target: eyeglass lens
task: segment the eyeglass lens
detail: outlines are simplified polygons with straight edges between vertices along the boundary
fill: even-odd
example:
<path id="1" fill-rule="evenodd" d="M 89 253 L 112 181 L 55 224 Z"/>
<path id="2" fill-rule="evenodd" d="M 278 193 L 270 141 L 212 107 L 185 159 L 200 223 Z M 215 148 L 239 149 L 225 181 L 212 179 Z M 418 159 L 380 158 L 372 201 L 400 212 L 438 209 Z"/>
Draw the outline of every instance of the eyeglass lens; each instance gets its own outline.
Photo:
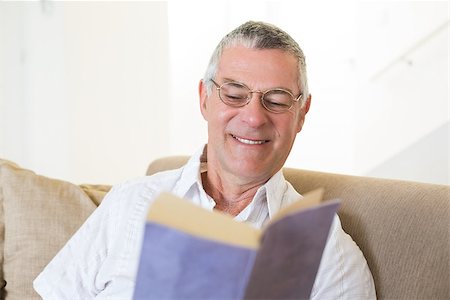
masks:
<path id="1" fill-rule="evenodd" d="M 252 92 L 244 85 L 237 83 L 233 82 L 229 82 L 222 85 L 219 91 L 219 95 L 224 102 L 229 105 L 237 107 L 246 105 L 250 101 Z M 265 107 L 270 111 L 278 112 L 282 112 L 288 110 L 292 105 L 293 100 L 291 95 L 286 91 L 279 89 L 274 89 L 265 92 L 262 96 L 262 102 Z"/>

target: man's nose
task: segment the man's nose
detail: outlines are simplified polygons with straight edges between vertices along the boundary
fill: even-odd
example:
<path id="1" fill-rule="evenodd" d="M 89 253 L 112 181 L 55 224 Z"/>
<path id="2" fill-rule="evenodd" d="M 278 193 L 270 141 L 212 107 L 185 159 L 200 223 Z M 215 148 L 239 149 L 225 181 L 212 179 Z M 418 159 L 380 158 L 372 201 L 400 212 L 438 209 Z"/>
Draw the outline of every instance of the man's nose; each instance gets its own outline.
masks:
<path id="1" fill-rule="evenodd" d="M 250 127 L 255 128 L 261 127 L 263 125 L 268 121 L 268 112 L 263 105 L 261 99 L 262 93 L 258 91 L 254 91 L 256 92 L 251 92 L 251 98 L 249 103 L 241 108 L 242 120 L 250 126 Z"/>

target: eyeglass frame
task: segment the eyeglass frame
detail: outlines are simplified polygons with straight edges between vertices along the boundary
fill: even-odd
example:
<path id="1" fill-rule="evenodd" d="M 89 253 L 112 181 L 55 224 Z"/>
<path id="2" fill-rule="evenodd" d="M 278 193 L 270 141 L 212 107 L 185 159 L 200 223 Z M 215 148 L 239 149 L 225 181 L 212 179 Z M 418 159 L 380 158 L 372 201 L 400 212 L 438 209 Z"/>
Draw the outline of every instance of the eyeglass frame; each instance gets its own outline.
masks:
<path id="1" fill-rule="evenodd" d="M 301 92 L 297 98 L 288 90 L 281 88 L 275 88 L 269 89 L 265 91 L 257 90 L 252 90 L 246 85 L 240 82 L 232 81 L 227 81 L 220 85 L 212 79 L 209 80 L 216 86 L 216 90 L 218 91 L 218 95 L 220 99 L 225 105 L 238 108 L 238 107 L 242 107 L 250 103 L 251 99 L 251 94 L 258 93 L 262 94 L 260 98 L 261 103 L 266 110 L 272 113 L 276 113 L 276 114 L 288 112 L 294 105 L 294 103 L 299 102 L 303 95 Z M 240 85 L 248 89 L 247 101 L 240 104 L 234 105 L 230 103 L 223 100 L 221 94 L 221 90 L 224 85 L 228 84 L 232 84 L 232 83 Z M 268 93 L 275 91 L 281 91 L 286 93 L 291 96 L 292 101 L 289 107 L 282 111 L 276 111 L 269 109 L 266 105 L 264 100 L 264 96 Z"/>

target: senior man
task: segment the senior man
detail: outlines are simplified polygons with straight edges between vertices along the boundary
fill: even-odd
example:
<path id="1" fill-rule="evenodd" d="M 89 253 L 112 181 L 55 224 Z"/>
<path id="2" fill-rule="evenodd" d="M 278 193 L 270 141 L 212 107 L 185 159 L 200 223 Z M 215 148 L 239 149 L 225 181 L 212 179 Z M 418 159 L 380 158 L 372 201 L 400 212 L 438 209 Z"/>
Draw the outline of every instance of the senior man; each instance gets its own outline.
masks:
<path id="1" fill-rule="evenodd" d="M 127 182 L 116 186 L 110 191 L 101 204 L 38 277 L 34 283 L 35 290 L 45 299 L 130 299 L 133 295 L 147 211 L 153 200 L 162 191 L 169 191 L 206 209 L 222 211 L 231 215 L 236 219 L 260 227 L 282 208 L 301 197 L 284 178 L 281 170 L 291 150 L 296 136 L 301 130 L 311 102 L 307 81 L 305 58 L 298 44 L 285 32 L 270 24 L 259 22 L 247 22 L 226 35 L 215 49 L 204 76 L 199 85 L 200 110 L 208 125 L 208 141 L 182 168 Z M 363 255 L 350 236 L 344 232 L 337 215 L 333 222 L 311 296 L 314 299 L 375 299 L 373 279 Z"/>

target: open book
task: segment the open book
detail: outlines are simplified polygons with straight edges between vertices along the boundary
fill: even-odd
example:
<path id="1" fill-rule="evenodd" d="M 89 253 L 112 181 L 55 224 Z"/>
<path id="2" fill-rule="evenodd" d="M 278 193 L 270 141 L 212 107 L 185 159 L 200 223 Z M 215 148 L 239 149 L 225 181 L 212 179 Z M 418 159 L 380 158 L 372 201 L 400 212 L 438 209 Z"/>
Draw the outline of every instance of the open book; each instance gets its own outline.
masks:
<path id="1" fill-rule="evenodd" d="M 261 230 L 255 228 L 248 224 L 235 221 L 232 217 L 218 212 L 211 212 L 168 193 L 161 194 L 150 207 L 146 224 L 134 295 L 135 299 L 309 299 L 332 222 L 339 204 L 338 200 L 322 202 L 323 190 L 316 190 L 283 209 Z"/>

